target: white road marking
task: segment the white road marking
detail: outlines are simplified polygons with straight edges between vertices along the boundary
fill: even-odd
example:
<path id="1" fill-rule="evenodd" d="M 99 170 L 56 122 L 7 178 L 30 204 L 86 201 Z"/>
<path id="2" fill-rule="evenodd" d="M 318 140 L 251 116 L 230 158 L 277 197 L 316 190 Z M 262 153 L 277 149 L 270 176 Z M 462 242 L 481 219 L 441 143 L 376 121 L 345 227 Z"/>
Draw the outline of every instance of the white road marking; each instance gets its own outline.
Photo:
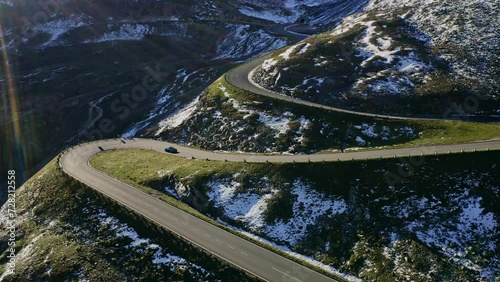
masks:
<path id="1" fill-rule="evenodd" d="M 297 281 L 302 282 L 302 281 L 282 271 L 280 271 L 280 270 L 273 267 L 271 268 L 293 279 Z"/>
<path id="2" fill-rule="evenodd" d="M 234 249 L 235 249 L 233 246 L 227 245 L 229 248 Z"/>
<path id="3" fill-rule="evenodd" d="M 242 254 L 246 256 L 247 256 L 249 255 L 243 252 L 239 252 Z"/>

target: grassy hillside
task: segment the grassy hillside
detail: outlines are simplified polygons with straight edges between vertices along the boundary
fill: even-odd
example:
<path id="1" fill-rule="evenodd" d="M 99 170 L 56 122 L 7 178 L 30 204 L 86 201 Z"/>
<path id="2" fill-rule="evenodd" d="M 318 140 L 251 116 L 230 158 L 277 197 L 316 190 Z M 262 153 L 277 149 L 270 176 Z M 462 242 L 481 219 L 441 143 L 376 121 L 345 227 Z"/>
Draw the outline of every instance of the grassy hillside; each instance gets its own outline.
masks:
<path id="1" fill-rule="evenodd" d="M 238 270 L 234 269 L 142 218 L 94 192 L 90 189 L 69 178 L 56 167 L 56 160 L 55 159 L 16 191 L 17 206 L 16 251 L 18 260 L 14 274 L 3 277 L 4 281 L 177 281 L 255 281 Z M 0 274 L 6 269 L 8 251 L 7 240 L 9 236 L 6 229 L 5 206 L 1 209 L 0 224 Z"/>
<path id="2" fill-rule="evenodd" d="M 338 150 L 342 148 L 371 148 L 381 146 L 398 146 L 440 144 L 448 144 L 500 138 L 500 126 L 496 125 L 454 121 L 395 121 L 351 115 L 311 108 L 253 94 L 231 86 L 223 77 L 211 84 L 196 102 L 179 114 L 161 123 L 158 129 L 149 133 L 152 136 L 158 136 L 166 140 L 185 143 L 211 150 L 258 152 L 309 153 L 325 150 Z"/>
<path id="3" fill-rule="evenodd" d="M 119 150 L 100 153 L 91 160 L 91 165 L 168 202 L 176 203 L 180 200 L 188 204 L 176 204 L 212 222 L 216 221 L 251 234 L 289 253 L 322 262 L 321 268 L 334 272 L 338 271 L 369 281 L 400 281 L 408 278 L 413 281 L 475 281 L 480 277 L 486 281 L 494 281 L 494 277 L 500 275 L 500 259 L 497 234 L 499 213 L 494 204 L 500 200 L 498 161 L 500 153 L 494 152 L 406 159 L 354 162 L 299 164 L 266 164 L 219 162 L 183 159 L 147 150 Z"/>

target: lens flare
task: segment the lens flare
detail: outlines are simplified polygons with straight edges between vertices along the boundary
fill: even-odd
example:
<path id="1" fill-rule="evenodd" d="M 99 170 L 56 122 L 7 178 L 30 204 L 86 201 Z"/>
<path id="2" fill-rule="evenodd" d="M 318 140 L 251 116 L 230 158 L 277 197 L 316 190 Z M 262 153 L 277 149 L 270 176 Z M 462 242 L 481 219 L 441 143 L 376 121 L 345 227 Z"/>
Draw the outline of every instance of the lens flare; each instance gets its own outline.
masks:
<path id="1" fill-rule="evenodd" d="M 12 125 L 13 133 L 13 143 L 15 144 L 15 148 L 8 148 L 10 142 L 5 142 L 3 150 L 5 154 L 3 158 L 7 158 L 5 163 L 8 163 L 8 158 L 13 156 L 13 151 L 17 153 L 18 160 L 10 160 L 11 165 L 13 161 L 14 161 L 21 171 L 24 169 L 26 163 L 24 151 L 25 149 L 23 145 L 23 138 L 21 130 L 21 122 L 18 109 L 18 102 L 16 93 L 16 89 L 9 62 L 9 58 L 5 42 L 5 38 L 3 36 L 3 28 L 0 23 L 0 46 L 2 46 L 2 66 L 5 72 L 6 86 L 6 91 L 2 91 L 3 95 L 3 101 L 7 103 L 3 106 L 6 110 L 4 119 L 5 129 L 8 133 L 7 127 L 11 121 Z M 5 89 L 5 85 L 1 88 Z M 8 114 L 10 109 L 10 115 Z"/>

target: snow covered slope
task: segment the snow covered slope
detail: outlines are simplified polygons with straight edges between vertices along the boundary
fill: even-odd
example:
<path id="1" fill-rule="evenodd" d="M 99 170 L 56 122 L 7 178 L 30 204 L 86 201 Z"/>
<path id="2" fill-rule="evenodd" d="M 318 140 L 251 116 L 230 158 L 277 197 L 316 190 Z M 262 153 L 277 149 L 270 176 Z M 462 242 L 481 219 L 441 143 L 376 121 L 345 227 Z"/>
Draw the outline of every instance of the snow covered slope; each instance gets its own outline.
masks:
<path id="1" fill-rule="evenodd" d="M 417 159 L 400 158 L 368 161 L 325 163 L 256 164 L 183 160 L 149 152 L 109 152 L 99 158 L 112 160 L 101 164 L 107 173 L 132 179 L 138 183 L 145 183 L 159 192 L 164 192 L 193 206 L 212 218 L 294 255 L 302 257 L 331 272 L 341 272 L 354 281 L 429 281 L 477 281 L 494 282 L 500 274 L 499 230 L 500 212 L 496 204 L 500 199 L 499 152 L 489 152 L 424 157 Z M 125 164 L 114 161 L 131 153 L 135 157 Z M 132 175 L 122 176 L 126 168 Z M 152 164 L 147 161 L 152 159 L 156 161 Z"/>
<path id="2" fill-rule="evenodd" d="M 263 153 L 310 153 L 328 149 L 337 150 L 341 147 L 351 148 L 383 146 L 406 142 L 418 138 L 420 130 L 419 126 L 402 123 L 386 123 L 369 119 L 359 118 L 351 119 L 324 111 L 312 111 L 307 107 L 295 107 L 291 104 L 283 104 L 271 99 L 264 99 L 258 96 L 251 96 L 236 89 L 221 78 L 215 82 L 196 100 L 183 109 L 161 121 L 148 135 L 170 141 L 201 147 L 208 150 L 256 152 Z"/>
<path id="3" fill-rule="evenodd" d="M 241 0 L 241 5 L 239 10 L 242 14 L 271 21 L 278 23 L 289 23 L 299 21 L 303 21 L 309 24 L 318 25 L 326 25 L 334 23 L 351 14 L 361 11 L 364 6 L 368 3 L 368 0 L 279 0 L 267 1 Z"/>
<path id="4" fill-rule="evenodd" d="M 458 75 L 479 79 L 486 84 L 492 84 L 491 89 L 498 86 L 499 79 L 498 74 L 500 51 L 500 19 L 498 15 L 500 10 L 500 2 L 493 0 L 412 0 L 399 1 L 387 0 L 371 1 L 366 10 L 375 12 L 402 11 L 402 18 L 418 28 L 422 32 L 430 37 L 430 44 L 438 48 L 441 55 L 452 62 Z"/>
<path id="5" fill-rule="evenodd" d="M 217 45 L 217 55 L 216 59 L 225 59 L 244 58 L 266 53 L 281 48 L 287 44 L 287 40 L 283 38 L 277 38 L 264 31 L 263 29 L 256 29 L 248 25 L 230 24 L 226 27 L 232 31 Z"/>
<path id="6" fill-rule="evenodd" d="M 481 96 L 481 103 L 473 109 L 468 109 L 469 114 L 481 112 L 495 113 L 500 107 L 498 64 L 499 51 L 498 18 L 490 12 L 499 6 L 493 1 L 466 5 L 427 1 L 425 5 L 417 5 L 416 1 L 410 6 L 384 5 L 384 1 L 370 4 L 365 12 L 348 17 L 333 31 L 309 38 L 298 44 L 275 52 L 273 58 L 268 60 L 253 73 L 253 80 L 267 88 L 288 95 L 323 103 L 375 112 L 400 113 L 442 114 L 452 109 L 462 107 L 467 96 Z M 457 14 L 464 15 L 459 20 Z M 460 27 L 457 22 L 464 23 Z"/>

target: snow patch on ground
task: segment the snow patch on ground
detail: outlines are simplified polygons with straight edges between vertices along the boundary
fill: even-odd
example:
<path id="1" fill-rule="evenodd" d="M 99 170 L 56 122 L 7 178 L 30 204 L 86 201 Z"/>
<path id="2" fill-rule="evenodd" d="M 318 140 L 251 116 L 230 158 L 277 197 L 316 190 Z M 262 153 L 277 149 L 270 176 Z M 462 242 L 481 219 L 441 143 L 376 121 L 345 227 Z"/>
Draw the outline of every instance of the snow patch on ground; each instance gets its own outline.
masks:
<path id="1" fill-rule="evenodd" d="M 306 44 L 302 46 L 300 50 L 299 50 L 297 54 L 302 54 L 306 52 L 307 52 L 308 48 L 312 45 L 310 43 L 306 43 Z"/>
<path id="2" fill-rule="evenodd" d="M 164 120 L 159 123 L 159 129 L 156 134 L 156 137 L 167 129 L 175 128 L 179 126 L 185 121 L 189 119 L 195 112 L 198 108 L 197 105 L 199 101 L 199 97 L 198 97 L 190 103 L 186 107 L 175 114 Z"/>
<path id="3" fill-rule="evenodd" d="M 251 114 L 255 112 L 255 111 L 247 109 L 246 107 L 241 106 L 239 102 L 233 98 L 232 98 L 231 94 L 227 91 L 227 89 L 224 85 L 220 84 L 219 87 L 220 90 L 223 91 L 224 96 L 228 98 L 228 102 L 230 102 L 235 109 L 239 111 L 237 112 Z"/>
<path id="4" fill-rule="evenodd" d="M 298 121 L 300 124 L 300 126 L 297 132 L 297 133 L 299 136 L 294 139 L 301 144 L 304 138 L 303 135 L 303 131 L 311 124 L 311 120 L 306 118 L 303 116 L 301 116 L 298 120 Z"/>
<path id="5" fill-rule="evenodd" d="M 335 28 L 331 34 L 333 36 L 338 36 L 345 33 L 349 31 L 355 26 L 358 24 L 362 23 L 368 16 L 367 14 L 358 14 L 351 16 L 347 17 L 343 20 L 342 24 L 336 28 Z"/>
<path id="6" fill-rule="evenodd" d="M 286 50 L 286 51 L 279 55 L 281 57 L 286 60 L 290 59 L 290 56 L 297 47 L 299 45 L 294 45 L 290 47 Z"/>
<path id="7" fill-rule="evenodd" d="M 376 58 L 380 57 L 385 59 L 386 63 L 393 63 L 395 53 L 401 51 L 399 47 L 393 50 L 390 50 L 391 44 L 391 39 L 387 37 L 382 38 L 378 38 L 381 32 L 376 32 L 376 28 L 377 26 L 375 21 L 370 21 L 365 23 L 366 26 L 365 35 L 358 43 L 361 44 L 359 56 L 364 57 L 365 61 L 361 65 L 363 67 Z M 377 38 L 377 45 L 371 42 L 373 38 Z"/>
<path id="8" fill-rule="evenodd" d="M 379 136 L 375 131 L 375 125 L 373 124 L 362 123 L 364 124 L 355 126 L 353 127 L 361 131 L 361 133 L 366 136 L 373 138 L 375 138 Z"/>
<path id="9" fill-rule="evenodd" d="M 327 217 L 344 213 L 347 207 L 346 202 L 342 199 L 328 198 L 324 195 L 312 189 L 312 187 L 300 180 L 295 180 L 291 193 L 296 196 L 293 207 L 293 218 L 286 220 L 277 220 L 274 224 L 263 226 L 262 229 L 270 238 L 293 245 L 297 243 L 304 238 L 307 233 L 308 227 L 315 224 L 320 217 Z"/>
<path id="10" fill-rule="evenodd" d="M 355 140 L 358 144 L 362 146 L 365 145 L 366 145 L 366 141 L 362 138 L 360 136 L 356 136 Z"/>
<path id="11" fill-rule="evenodd" d="M 252 31 L 249 25 L 237 25 L 231 24 L 227 26 L 231 31 L 217 47 L 217 55 L 215 59 L 244 58 L 244 57 L 253 56 L 265 53 L 284 47 L 287 43 L 285 39 L 279 37 L 275 37 L 260 29 Z"/>
<path id="12" fill-rule="evenodd" d="M 141 40 L 148 34 L 155 32 L 155 28 L 149 25 L 145 24 L 139 24 L 127 23 L 120 26 L 118 30 L 106 33 L 99 38 L 98 39 L 86 41 L 85 43 L 93 43 L 111 41 L 137 41 Z"/>
<path id="13" fill-rule="evenodd" d="M 272 59 L 269 59 L 265 60 L 261 66 L 261 68 L 265 70 L 266 71 L 268 71 L 278 63 L 279 62 L 275 60 L 271 58 Z"/>
<path id="14" fill-rule="evenodd" d="M 370 143 L 365 139 L 380 138 L 383 140 L 392 140 L 397 139 L 402 137 L 407 138 L 416 137 L 417 135 L 416 131 L 412 127 L 408 126 L 401 126 L 392 128 L 385 126 L 377 127 L 376 123 L 371 124 L 365 123 L 360 124 L 362 125 L 357 125 L 353 126 L 357 135 L 355 138 L 356 142 L 360 145 L 370 145 Z"/>
<path id="15" fill-rule="evenodd" d="M 343 199 L 327 196 L 316 191 L 308 184 L 299 179 L 295 180 L 291 189 L 291 193 L 295 198 L 293 209 L 293 217 L 287 220 L 277 220 L 270 224 L 266 224 L 264 220 L 264 214 L 268 207 L 268 200 L 274 196 L 279 191 L 267 184 L 261 184 L 257 187 L 252 187 L 252 191 L 238 191 L 241 187 L 241 183 L 237 182 L 234 177 L 215 180 L 207 184 L 207 195 L 216 207 L 223 209 L 225 215 L 231 219 L 243 222 L 249 229 L 255 232 L 262 232 L 270 239 L 285 243 L 292 246 L 304 238 L 307 234 L 308 227 L 315 224 L 320 217 L 330 217 L 345 212 L 347 206 Z"/>
<path id="16" fill-rule="evenodd" d="M 294 22 L 298 19 L 298 15 L 287 15 L 282 11 L 278 9 L 267 8 L 265 9 L 255 9 L 248 6 L 243 7 L 239 8 L 240 13 L 252 17 L 268 20 L 277 23 L 287 23 Z"/>
<path id="17" fill-rule="evenodd" d="M 169 267 L 173 272 L 180 268 L 194 268 L 200 271 L 204 274 L 208 273 L 205 269 L 178 256 L 169 253 L 165 254 L 162 248 L 157 243 L 152 243 L 150 239 L 140 237 L 137 232 L 126 224 L 120 223 L 118 219 L 108 215 L 103 209 L 96 216 L 102 226 L 106 225 L 117 234 L 115 236 L 128 238 L 132 241 L 128 244 L 128 248 L 132 248 L 140 246 L 147 250 L 155 251 L 152 263 L 157 264 L 163 264 Z"/>
<path id="18" fill-rule="evenodd" d="M 40 33 L 46 33 L 50 35 L 50 39 L 43 46 L 58 45 L 58 39 L 63 35 L 76 28 L 89 24 L 90 20 L 86 17 L 82 15 L 72 15 L 65 19 L 60 19 L 47 22 L 33 27 L 33 30 Z"/>
<path id="19" fill-rule="evenodd" d="M 398 65 L 397 66 L 397 70 L 404 73 L 413 74 L 417 74 L 421 73 L 426 70 L 428 70 L 432 67 L 428 65 L 419 60 L 417 56 L 414 52 L 409 52 L 411 53 L 407 56 L 403 57 L 398 57 L 399 61 Z"/>
<path id="20" fill-rule="evenodd" d="M 303 86 L 308 86 L 307 89 L 305 89 L 306 92 L 312 90 L 310 89 L 316 88 L 316 93 L 319 93 L 319 91 L 318 87 L 322 85 L 325 79 L 326 78 L 313 77 L 309 77 L 311 78 L 306 78 L 302 83 Z M 312 82 L 314 83 L 311 83 Z"/>
<path id="21" fill-rule="evenodd" d="M 292 120 L 287 116 L 289 115 L 277 116 L 272 116 L 267 114 L 261 113 L 259 115 L 259 121 L 266 125 L 268 127 L 272 129 L 276 132 L 276 137 L 277 137 L 281 134 L 282 134 L 286 133 L 289 128 L 289 124 Z"/>
<path id="22" fill-rule="evenodd" d="M 330 62 L 327 60 L 326 60 L 319 58 L 315 58 L 315 65 L 313 66 L 317 67 L 321 67 L 324 66 Z"/>
<path id="23" fill-rule="evenodd" d="M 208 188 L 208 196 L 215 206 L 223 209 L 225 215 L 232 219 L 244 222 L 252 226 L 264 226 L 263 214 L 267 207 L 266 200 L 270 198 L 276 191 L 272 191 L 270 187 L 266 185 L 257 188 L 265 195 L 260 195 L 252 193 L 236 193 L 236 190 L 241 187 L 241 184 L 232 179 L 227 178 L 210 182 L 207 184 Z"/>
<path id="24" fill-rule="evenodd" d="M 414 86 L 414 83 L 410 81 L 407 77 L 403 76 L 397 77 L 391 75 L 385 78 L 377 80 L 369 85 L 371 89 L 375 92 L 385 94 L 404 94 L 406 89 Z"/>
<path id="25" fill-rule="evenodd" d="M 488 233 L 494 231 L 497 226 L 497 222 L 494 217 L 494 214 L 490 212 L 488 213 L 484 213 L 484 209 L 481 205 L 482 197 L 478 197 L 476 198 L 472 198 L 466 199 L 463 203 L 463 209 L 460 216 L 460 220 L 459 229 L 464 230 L 469 230 L 475 228 L 477 228 L 480 233 Z"/>

